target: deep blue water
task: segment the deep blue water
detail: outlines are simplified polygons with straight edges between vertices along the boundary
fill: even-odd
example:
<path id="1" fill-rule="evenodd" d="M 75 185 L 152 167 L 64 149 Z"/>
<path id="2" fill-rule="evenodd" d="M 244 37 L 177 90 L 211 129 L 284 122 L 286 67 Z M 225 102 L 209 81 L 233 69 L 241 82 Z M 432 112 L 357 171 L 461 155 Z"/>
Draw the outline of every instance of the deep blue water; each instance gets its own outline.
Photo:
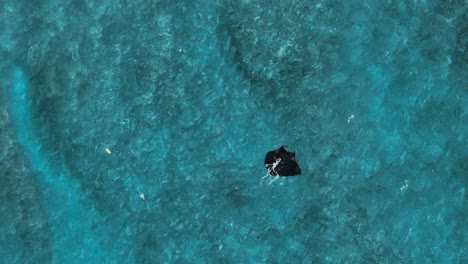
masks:
<path id="1" fill-rule="evenodd" d="M 103 1 L 81 0 L 51 1 L 0 1 L 0 234 L 0 263 L 468 263 L 468 1 L 385 1 L 251 1 L 247 0 L 191 1 Z M 295 151 L 303 173 L 298 177 L 267 177 L 263 162 L 266 152 L 284 145 Z"/>

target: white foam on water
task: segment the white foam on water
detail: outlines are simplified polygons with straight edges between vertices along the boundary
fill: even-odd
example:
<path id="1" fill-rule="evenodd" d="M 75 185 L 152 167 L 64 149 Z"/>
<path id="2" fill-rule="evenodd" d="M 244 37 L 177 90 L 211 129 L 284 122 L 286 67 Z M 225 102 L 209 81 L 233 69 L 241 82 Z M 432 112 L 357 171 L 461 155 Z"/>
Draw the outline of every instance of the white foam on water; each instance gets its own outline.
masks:
<path id="1" fill-rule="evenodd" d="M 277 183 L 277 184 L 282 185 L 285 183 L 287 177 L 273 176 L 268 173 L 270 172 L 268 172 L 261 178 L 260 182 L 260 186 L 264 184 L 266 181 L 267 185 L 272 186 Z"/>

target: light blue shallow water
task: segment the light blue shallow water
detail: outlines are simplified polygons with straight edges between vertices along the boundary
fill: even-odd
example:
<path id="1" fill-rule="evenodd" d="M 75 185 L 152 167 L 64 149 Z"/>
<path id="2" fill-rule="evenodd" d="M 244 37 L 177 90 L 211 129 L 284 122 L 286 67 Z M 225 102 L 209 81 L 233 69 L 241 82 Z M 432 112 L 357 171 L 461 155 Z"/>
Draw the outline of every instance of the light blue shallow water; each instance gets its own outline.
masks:
<path id="1" fill-rule="evenodd" d="M 290 1 L 273 4 L 267 1 L 107 1 L 22 1 L 2 3 L 0 11 L 0 117 L 0 214 L 5 216 L 0 221 L 0 263 L 468 263 L 468 210 L 466 201 L 468 184 L 468 3 L 464 1 L 370 1 Z M 266 152 L 284 145 L 296 151 L 303 175 L 277 179 L 267 176 L 262 162 Z"/>

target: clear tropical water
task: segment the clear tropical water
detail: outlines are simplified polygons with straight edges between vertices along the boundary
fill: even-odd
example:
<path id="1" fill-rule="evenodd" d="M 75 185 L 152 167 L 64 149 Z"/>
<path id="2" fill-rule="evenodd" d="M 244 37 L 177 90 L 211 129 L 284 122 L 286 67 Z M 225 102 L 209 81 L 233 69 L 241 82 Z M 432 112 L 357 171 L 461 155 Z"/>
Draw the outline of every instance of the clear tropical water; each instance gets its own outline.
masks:
<path id="1" fill-rule="evenodd" d="M 97 1 L 87 0 L 53 1 L 0 1 L 0 263 L 468 263 L 468 140 L 468 1 L 224 1 Z M 281 178 L 267 177 L 263 162 L 266 152 L 283 145 L 295 150 L 303 173 L 300 177 Z"/>

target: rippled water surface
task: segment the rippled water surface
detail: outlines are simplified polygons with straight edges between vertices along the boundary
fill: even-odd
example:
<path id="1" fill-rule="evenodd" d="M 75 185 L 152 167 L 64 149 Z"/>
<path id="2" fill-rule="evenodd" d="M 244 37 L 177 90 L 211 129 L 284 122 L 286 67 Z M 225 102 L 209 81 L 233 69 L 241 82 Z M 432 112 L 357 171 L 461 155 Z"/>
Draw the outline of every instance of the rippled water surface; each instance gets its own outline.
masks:
<path id="1" fill-rule="evenodd" d="M 123 0 L 0 1 L 0 216 L 0 262 L 7 263 L 468 263 L 468 138 L 468 1 L 245 1 L 127 1 Z M 267 175 L 263 162 L 266 153 L 283 145 L 296 152 L 302 176 L 276 178 Z"/>

